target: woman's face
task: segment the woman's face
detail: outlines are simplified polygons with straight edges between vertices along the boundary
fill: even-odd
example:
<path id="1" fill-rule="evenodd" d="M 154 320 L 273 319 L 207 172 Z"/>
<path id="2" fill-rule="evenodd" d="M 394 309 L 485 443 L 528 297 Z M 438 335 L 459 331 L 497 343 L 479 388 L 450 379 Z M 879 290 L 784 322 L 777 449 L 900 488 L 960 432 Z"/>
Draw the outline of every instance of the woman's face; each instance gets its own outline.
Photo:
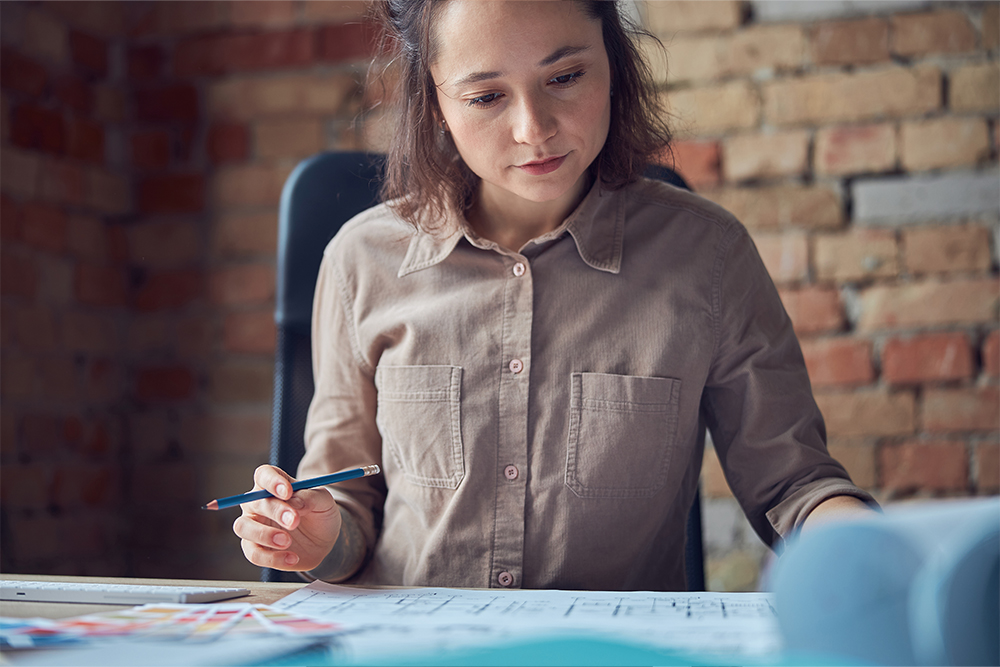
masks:
<path id="1" fill-rule="evenodd" d="M 431 69 L 441 112 L 456 146 L 467 166 L 481 179 L 481 195 L 496 203 L 510 202 L 512 196 L 533 202 L 571 202 L 582 194 L 588 168 L 605 144 L 610 120 L 610 69 L 599 20 L 588 17 L 578 3 L 557 1 L 511 2 L 456 0 L 445 4 L 439 11 L 432 35 L 438 50 Z"/>

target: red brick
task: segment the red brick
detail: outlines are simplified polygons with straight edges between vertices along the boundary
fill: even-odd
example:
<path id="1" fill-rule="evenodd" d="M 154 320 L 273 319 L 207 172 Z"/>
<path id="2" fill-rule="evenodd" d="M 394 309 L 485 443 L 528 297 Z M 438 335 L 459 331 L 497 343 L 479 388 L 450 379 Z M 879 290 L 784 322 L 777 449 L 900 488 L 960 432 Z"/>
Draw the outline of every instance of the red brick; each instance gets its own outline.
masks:
<path id="1" fill-rule="evenodd" d="M 52 253 L 61 253 L 66 249 L 67 241 L 67 215 L 62 209 L 49 205 L 33 203 L 28 203 L 23 205 L 21 209 L 22 237 L 27 244 Z"/>
<path id="2" fill-rule="evenodd" d="M 129 79 L 133 81 L 152 81 L 160 77 L 166 57 L 162 48 L 158 45 L 130 46 L 127 55 L 127 70 Z"/>
<path id="3" fill-rule="evenodd" d="M 183 78 L 210 75 L 218 75 L 232 72 L 287 68 L 303 68 L 313 63 L 316 54 L 315 35 L 311 30 L 303 28 L 262 33 L 217 35 L 189 39 L 178 44 L 175 50 L 173 68 L 175 76 Z"/>
<path id="4" fill-rule="evenodd" d="M 82 303 L 89 305 L 107 307 L 117 307 L 126 305 L 128 292 L 126 273 L 123 269 L 81 262 L 77 265 L 75 273 L 75 290 L 76 298 Z"/>
<path id="5" fill-rule="evenodd" d="M 691 188 L 709 187 L 718 184 L 720 180 L 720 146 L 718 141 L 677 141 L 671 145 L 673 162 L 669 154 L 660 157 L 657 162 L 673 168 L 682 176 Z"/>
<path id="6" fill-rule="evenodd" d="M 129 261 L 132 265 L 153 268 L 171 269 L 180 268 L 197 264 L 203 255 L 204 247 L 202 227 L 198 222 L 185 219 L 164 220 L 145 222 L 129 226 L 127 233 Z"/>
<path id="7" fill-rule="evenodd" d="M 907 270 L 914 275 L 940 273 L 986 272 L 991 264 L 989 231 L 986 227 L 975 225 L 954 226 L 949 225 L 938 227 L 920 227 L 903 231 L 903 239 L 904 259 Z"/>
<path id="8" fill-rule="evenodd" d="M 1000 429 L 1000 387 L 993 385 L 954 389 L 927 389 L 923 395 L 922 420 L 924 429 L 931 432 L 978 431 L 994 431 Z"/>
<path id="9" fill-rule="evenodd" d="M 2 501 L 5 507 L 19 509 L 26 508 L 42 510 L 50 503 L 50 491 L 52 484 L 52 473 L 50 464 L 40 463 L 17 464 L 9 463 L 0 468 L 0 491 L 2 491 Z"/>
<path id="10" fill-rule="evenodd" d="M 801 346 L 812 387 L 869 385 L 875 378 L 872 362 L 872 345 L 870 341 L 847 338 L 828 338 L 802 341 Z"/>
<path id="11" fill-rule="evenodd" d="M 940 53 L 963 53 L 973 51 L 976 47 L 976 36 L 975 31 L 965 14 L 959 10 L 941 10 L 931 12 L 897 15 L 891 18 L 891 49 L 894 54 L 905 56 L 921 56 Z"/>
<path id="12" fill-rule="evenodd" d="M 134 95 L 134 103 L 137 120 L 144 122 L 162 122 L 183 121 L 196 122 L 200 114 L 197 89 L 192 84 L 172 84 L 136 91 Z"/>
<path id="13" fill-rule="evenodd" d="M 985 339 L 982 345 L 982 360 L 983 372 L 986 376 L 994 378 L 1000 377 L 1000 331 L 992 331 Z"/>
<path id="14" fill-rule="evenodd" d="M 4 326 L 14 329 L 14 337 L 20 351 L 35 352 L 49 352 L 56 351 L 59 346 L 58 326 L 55 312 L 51 309 L 41 306 L 31 306 L 23 308 L 18 308 L 8 315 Z"/>
<path id="15" fill-rule="evenodd" d="M 191 369 L 181 366 L 154 366 L 139 369 L 136 376 L 136 396 L 143 401 L 174 401 L 187 399 L 193 397 L 197 389 L 197 380 Z"/>
<path id="16" fill-rule="evenodd" d="M 70 402 L 75 402 L 80 400 L 79 382 L 76 361 L 69 357 L 54 357 L 46 356 L 38 359 L 36 385 L 39 391 L 38 396 L 57 404 L 61 401 Z"/>
<path id="17" fill-rule="evenodd" d="M 48 153 L 61 154 L 66 151 L 66 129 L 63 117 L 60 112 L 33 105 L 24 104 L 14 108 L 11 123 L 11 143 L 16 146 L 31 149 L 37 149 Z"/>
<path id="18" fill-rule="evenodd" d="M 21 92 L 33 97 L 40 97 L 45 88 L 48 78 L 45 68 L 34 60 L 25 57 L 10 48 L 0 48 L 0 85 L 5 89 Z"/>
<path id="19" fill-rule="evenodd" d="M 103 164 L 105 160 L 105 141 L 103 125 L 94 121 L 82 119 L 74 119 L 69 126 L 69 137 L 67 153 L 70 157 L 97 164 Z"/>
<path id="20" fill-rule="evenodd" d="M 210 277 L 209 292 L 212 302 L 221 305 L 244 305 L 268 303 L 273 300 L 275 291 L 275 271 L 273 266 L 250 264 L 215 269 Z"/>
<path id="21" fill-rule="evenodd" d="M 21 210 L 17 203 L 10 199 L 5 195 L 0 195 L 0 239 L 7 241 L 15 241 L 20 239 L 22 234 L 21 225 Z"/>
<path id="22" fill-rule="evenodd" d="M 108 74 L 108 46 L 104 40 L 76 30 L 71 30 L 69 34 L 70 48 L 74 63 L 82 68 L 87 72 L 102 78 Z"/>
<path id="23" fill-rule="evenodd" d="M 277 216 L 275 212 L 265 213 L 236 213 L 222 216 L 214 220 L 212 244 L 213 255 L 219 257 L 246 257 L 261 256 L 273 258 L 277 247 Z"/>
<path id="24" fill-rule="evenodd" d="M 204 176 L 199 173 L 166 175 L 146 178 L 140 182 L 139 188 L 138 205 L 141 212 L 149 214 L 162 213 L 198 213 L 204 209 L 205 199 L 205 187 Z"/>
<path id="25" fill-rule="evenodd" d="M 243 27 L 269 27 L 284 26 L 294 23 L 296 14 L 296 6 L 293 0 L 235 0 L 231 5 L 231 21 L 234 26 Z"/>
<path id="26" fill-rule="evenodd" d="M 216 164 L 245 161 L 249 155 L 249 130 L 245 124 L 230 122 L 215 122 L 209 128 L 206 142 L 209 158 Z"/>
<path id="27" fill-rule="evenodd" d="M 98 166 L 91 166 L 85 173 L 87 193 L 86 204 L 98 212 L 118 216 L 122 215 L 131 211 L 132 203 L 132 180 L 126 177 L 124 173 L 117 173 L 109 171 Z"/>
<path id="28" fill-rule="evenodd" d="M 0 260 L 0 294 L 7 296 L 16 296 L 30 299 L 34 298 L 38 288 L 38 270 L 36 264 L 28 258 L 4 251 Z"/>
<path id="29" fill-rule="evenodd" d="M 204 291 L 204 276 L 202 271 L 191 269 L 185 270 L 171 270 L 151 273 L 137 291 L 135 299 L 135 307 L 141 311 L 148 311 L 173 309 L 185 306 L 200 299 Z"/>
<path id="30" fill-rule="evenodd" d="M 119 321 L 116 315 L 108 315 L 98 312 L 81 312 L 69 311 L 63 313 L 61 319 L 61 337 L 60 344 L 63 349 L 76 353 L 100 353 L 107 354 L 120 351 L 121 339 Z"/>
<path id="31" fill-rule="evenodd" d="M 878 285 L 862 290 L 860 297 L 861 314 L 857 326 L 859 331 L 868 331 L 891 328 L 907 328 L 938 325 L 991 323 L 997 321 L 1000 298 L 995 279 L 972 279 L 941 282 L 928 280 L 889 286 Z"/>
<path id="32" fill-rule="evenodd" d="M 838 331 L 844 327 L 844 315 L 838 291 L 832 288 L 816 287 L 805 287 L 807 288 L 778 290 L 781 298 L 796 331 L 800 335 Z"/>
<path id="33" fill-rule="evenodd" d="M 891 384 L 913 384 L 965 379 L 973 374 L 972 353 L 966 334 L 960 333 L 933 333 L 904 338 L 892 338 L 886 342 L 882 355 L 882 374 L 884 379 Z"/>
<path id="34" fill-rule="evenodd" d="M 43 199 L 57 204 L 75 206 L 84 206 L 86 202 L 86 194 L 85 172 L 83 166 L 75 160 L 63 159 L 55 157 L 45 157 L 42 161 L 39 177 L 39 196 Z"/>
<path id="35" fill-rule="evenodd" d="M 1000 490 L 1000 443 L 994 442 L 984 442 L 978 444 L 975 449 L 974 459 L 975 477 L 975 487 L 978 494 L 997 494 Z"/>
<path id="36" fill-rule="evenodd" d="M 890 123 L 870 125 L 825 127 L 817 131 L 814 155 L 814 167 L 818 175 L 840 175 L 881 172 L 891 170 L 895 167 L 897 146 L 895 127 Z"/>
<path id="37" fill-rule="evenodd" d="M 230 313 L 225 317 L 223 336 L 225 350 L 229 352 L 242 353 L 273 354 L 276 340 L 276 331 L 273 313 L 269 310 Z"/>
<path id="38" fill-rule="evenodd" d="M 92 90 L 85 80 L 78 76 L 72 75 L 60 75 L 53 81 L 53 92 L 60 103 L 81 115 L 88 115 L 92 108 Z"/>
<path id="39" fill-rule="evenodd" d="M 112 404 L 120 400 L 123 395 L 123 372 L 119 365 L 108 359 L 97 359 L 91 361 L 86 368 L 84 380 L 85 395 L 89 404 Z"/>
<path id="40" fill-rule="evenodd" d="M 858 389 L 849 392 L 829 393 L 816 392 L 815 399 L 825 419 L 828 434 L 832 437 L 886 436 L 913 434 L 915 430 L 915 403 L 913 394 L 904 391 L 888 393 L 882 390 L 872 389 Z"/>
<path id="41" fill-rule="evenodd" d="M 370 23 L 364 22 L 320 27 L 319 32 L 319 58 L 325 61 L 350 61 L 363 60 L 371 57 L 374 52 L 376 31 Z"/>
<path id="42" fill-rule="evenodd" d="M 869 64 L 888 61 L 890 57 L 889 50 L 889 34 L 887 21 L 876 16 L 864 19 L 821 23 L 810 31 L 813 64 L 821 66 L 826 65 L 846 65 Z"/>
<path id="43" fill-rule="evenodd" d="M 896 492 L 931 491 L 964 491 L 968 484 L 968 459 L 965 443 L 958 441 L 911 441 L 898 444 L 884 444 L 879 452 L 880 484 L 885 490 Z"/>
<path id="44" fill-rule="evenodd" d="M 131 153 L 133 166 L 139 169 L 153 170 L 162 169 L 169 165 L 171 158 L 171 145 L 169 133 L 162 130 L 150 130 L 134 133 L 131 138 Z"/>

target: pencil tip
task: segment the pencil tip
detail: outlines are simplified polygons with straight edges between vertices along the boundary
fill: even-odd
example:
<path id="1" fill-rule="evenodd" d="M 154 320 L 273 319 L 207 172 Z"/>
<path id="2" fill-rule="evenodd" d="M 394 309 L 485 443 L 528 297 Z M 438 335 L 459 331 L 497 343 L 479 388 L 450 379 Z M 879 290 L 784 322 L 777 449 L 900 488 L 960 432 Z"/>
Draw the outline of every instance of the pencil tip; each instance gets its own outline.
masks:
<path id="1" fill-rule="evenodd" d="M 218 510 L 218 505 L 217 501 L 214 500 L 209 503 L 203 506 L 202 507 L 203 510 Z"/>

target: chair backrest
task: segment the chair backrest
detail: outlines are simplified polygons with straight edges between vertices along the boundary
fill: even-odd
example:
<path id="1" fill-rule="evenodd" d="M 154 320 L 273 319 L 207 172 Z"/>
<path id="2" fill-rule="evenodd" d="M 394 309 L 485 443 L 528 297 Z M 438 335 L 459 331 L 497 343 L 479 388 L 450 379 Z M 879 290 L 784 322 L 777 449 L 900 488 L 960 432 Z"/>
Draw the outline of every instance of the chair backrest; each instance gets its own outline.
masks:
<path id="1" fill-rule="evenodd" d="M 321 153 L 300 163 L 289 177 L 283 189 L 279 215 L 276 309 L 277 338 L 271 440 L 270 463 L 293 473 L 304 453 L 305 418 L 314 390 L 311 359 L 311 319 L 312 299 L 324 248 L 345 222 L 377 202 L 383 161 L 381 156 L 365 153 Z M 705 590 L 700 501 L 697 493 L 687 523 L 686 559 L 688 590 Z M 665 167 L 652 166 L 645 175 L 685 188 L 686 184 L 676 172 Z M 264 581 L 297 580 L 265 567 L 261 576 Z"/>

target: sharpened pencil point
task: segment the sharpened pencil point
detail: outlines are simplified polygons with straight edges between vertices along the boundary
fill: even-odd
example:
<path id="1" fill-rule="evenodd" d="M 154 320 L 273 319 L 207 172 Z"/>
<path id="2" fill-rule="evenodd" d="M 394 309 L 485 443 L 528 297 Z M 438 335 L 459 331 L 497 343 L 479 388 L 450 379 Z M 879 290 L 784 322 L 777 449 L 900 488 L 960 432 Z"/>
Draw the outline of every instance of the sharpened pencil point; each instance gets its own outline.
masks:
<path id="1" fill-rule="evenodd" d="M 205 510 L 218 510 L 218 504 L 216 500 L 214 500 L 209 503 L 203 506 L 202 509 Z"/>

